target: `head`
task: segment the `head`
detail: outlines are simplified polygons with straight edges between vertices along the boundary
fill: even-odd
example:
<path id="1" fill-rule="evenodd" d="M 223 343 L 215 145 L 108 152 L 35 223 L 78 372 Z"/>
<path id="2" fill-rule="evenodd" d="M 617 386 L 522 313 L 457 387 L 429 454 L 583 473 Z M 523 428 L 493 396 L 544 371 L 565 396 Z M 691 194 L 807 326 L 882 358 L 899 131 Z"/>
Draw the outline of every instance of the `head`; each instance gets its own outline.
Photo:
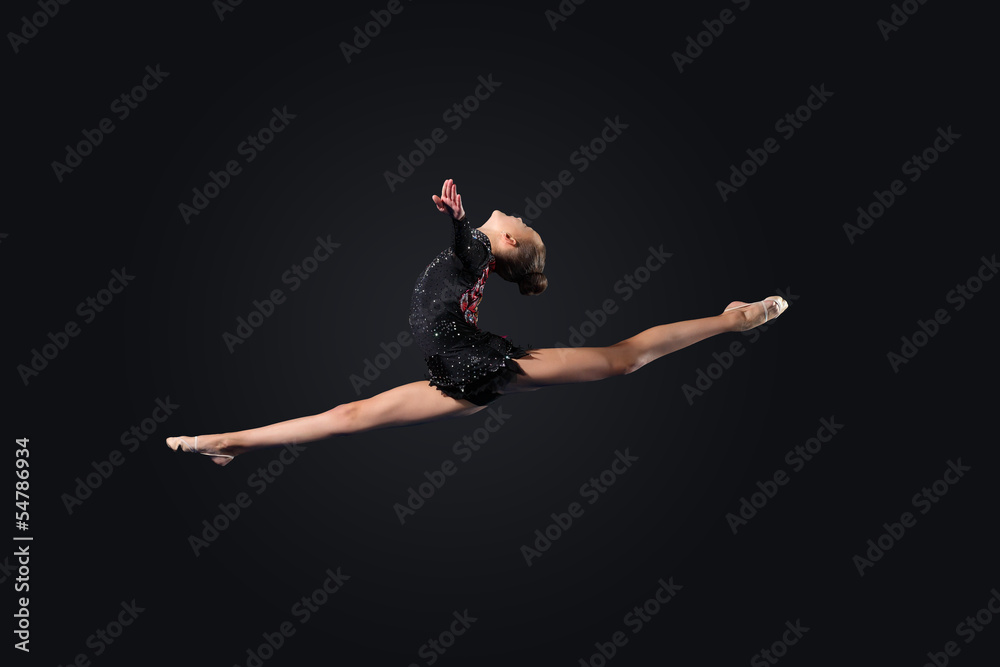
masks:
<path id="1" fill-rule="evenodd" d="M 483 227 L 492 230 L 491 239 L 492 251 L 497 260 L 494 271 L 505 280 L 517 283 L 521 294 L 526 295 L 537 295 L 545 290 L 548 282 L 544 272 L 546 249 L 537 231 L 523 222 L 521 218 L 510 216 L 496 209 Z"/>

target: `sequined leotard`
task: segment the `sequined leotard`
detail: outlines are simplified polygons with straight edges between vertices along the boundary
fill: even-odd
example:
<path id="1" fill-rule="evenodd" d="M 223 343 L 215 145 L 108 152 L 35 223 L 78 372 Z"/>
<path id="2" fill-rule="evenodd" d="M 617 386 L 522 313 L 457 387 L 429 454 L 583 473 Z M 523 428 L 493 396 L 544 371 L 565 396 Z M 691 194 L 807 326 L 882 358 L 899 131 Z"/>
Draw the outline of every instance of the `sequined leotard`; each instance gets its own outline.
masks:
<path id="1" fill-rule="evenodd" d="M 454 244 L 437 255 L 419 276 L 412 295 L 409 322 L 414 339 L 424 354 L 427 368 L 424 378 L 448 396 L 466 399 L 478 405 L 484 405 L 497 398 L 501 389 L 523 371 L 515 360 L 529 353 L 506 338 L 478 328 L 478 308 L 483 296 L 485 282 L 496 263 L 488 236 L 472 226 L 467 218 L 454 221 Z"/>

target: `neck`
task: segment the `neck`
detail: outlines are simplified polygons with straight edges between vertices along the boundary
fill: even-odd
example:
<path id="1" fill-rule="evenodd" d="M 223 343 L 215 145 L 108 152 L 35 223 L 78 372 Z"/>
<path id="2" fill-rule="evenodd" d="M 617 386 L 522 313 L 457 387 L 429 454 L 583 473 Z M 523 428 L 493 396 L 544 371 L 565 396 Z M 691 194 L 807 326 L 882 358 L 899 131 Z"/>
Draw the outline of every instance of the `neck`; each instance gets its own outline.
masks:
<path id="1" fill-rule="evenodd" d="M 492 253 L 496 256 L 504 233 L 491 227 L 488 222 L 477 229 L 485 234 L 486 234 L 490 241 Z"/>

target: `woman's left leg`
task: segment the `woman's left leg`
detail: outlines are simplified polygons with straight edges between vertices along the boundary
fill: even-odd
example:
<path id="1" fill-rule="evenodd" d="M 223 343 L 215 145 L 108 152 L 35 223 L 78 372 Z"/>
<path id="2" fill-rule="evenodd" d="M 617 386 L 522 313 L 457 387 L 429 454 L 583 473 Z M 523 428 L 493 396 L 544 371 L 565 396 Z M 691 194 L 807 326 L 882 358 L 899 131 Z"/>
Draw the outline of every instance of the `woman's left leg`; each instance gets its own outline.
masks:
<path id="1" fill-rule="evenodd" d="M 485 408 L 467 400 L 451 398 L 426 381 L 418 381 L 399 386 L 366 399 L 341 404 L 321 413 L 241 431 L 198 436 L 197 451 L 220 455 L 212 457 L 215 462 L 224 465 L 234 456 L 259 448 L 290 444 L 299 444 L 381 428 L 410 425 L 473 414 Z M 167 438 L 167 444 L 173 449 L 194 451 L 194 437 L 182 436 Z"/>

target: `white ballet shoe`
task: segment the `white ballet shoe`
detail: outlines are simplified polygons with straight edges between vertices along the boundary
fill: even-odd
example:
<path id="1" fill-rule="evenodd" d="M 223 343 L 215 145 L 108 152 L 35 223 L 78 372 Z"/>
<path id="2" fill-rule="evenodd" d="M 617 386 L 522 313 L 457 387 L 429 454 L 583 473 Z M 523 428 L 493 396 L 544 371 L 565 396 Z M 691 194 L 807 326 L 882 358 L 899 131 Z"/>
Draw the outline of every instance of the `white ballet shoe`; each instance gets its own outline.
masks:
<path id="1" fill-rule="evenodd" d="M 193 446 L 188 446 L 188 443 L 182 438 L 178 438 L 178 450 L 210 456 L 214 458 L 221 458 L 226 460 L 222 462 L 216 461 L 219 465 L 226 465 L 234 459 L 234 455 L 230 455 L 200 451 L 197 444 L 198 436 L 195 436 Z"/>
<path id="2" fill-rule="evenodd" d="M 739 306 L 733 306 L 724 310 L 723 313 L 728 312 L 731 310 L 746 308 L 760 304 L 764 309 L 764 314 L 765 318 L 762 324 L 768 322 L 769 316 L 767 305 L 763 302 L 768 301 L 772 301 L 776 306 L 778 310 L 776 317 L 782 314 L 788 306 L 788 302 L 784 298 L 778 297 L 769 297 L 763 300 Z"/>
<path id="3" fill-rule="evenodd" d="M 735 306 L 726 309 L 722 312 L 728 312 L 731 310 L 733 310 L 745 308 L 759 304 L 764 307 L 764 312 L 765 318 L 764 323 L 768 322 L 768 311 L 763 299 L 762 301 L 754 302 L 740 306 Z"/>

